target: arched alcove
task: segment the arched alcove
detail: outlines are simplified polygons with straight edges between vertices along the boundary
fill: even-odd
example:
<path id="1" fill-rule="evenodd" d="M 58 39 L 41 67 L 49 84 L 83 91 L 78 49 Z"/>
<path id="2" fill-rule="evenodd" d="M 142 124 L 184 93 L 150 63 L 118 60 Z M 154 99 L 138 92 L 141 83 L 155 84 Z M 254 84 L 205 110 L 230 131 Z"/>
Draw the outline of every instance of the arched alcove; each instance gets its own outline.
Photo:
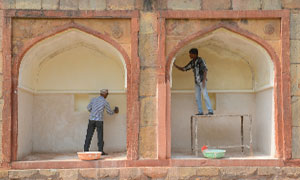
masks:
<path id="1" fill-rule="evenodd" d="M 171 150 L 173 156 L 191 153 L 191 144 L 190 117 L 197 112 L 197 106 L 195 100 L 193 71 L 183 72 L 176 69 L 173 65 L 174 61 L 179 66 L 185 66 L 190 60 L 188 51 L 192 48 L 198 48 L 199 54 L 206 62 L 208 69 L 208 82 L 207 87 L 214 109 L 215 114 L 251 114 L 253 121 L 252 127 L 254 150 L 254 154 L 258 156 L 274 156 L 276 151 L 275 147 L 274 116 L 274 97 L 273 93 L 274 79 L 274 66 L 271 58 L 267 51 L 257 43 L 241 35 L 222 27 L 205 34 L 193 40 L 180 49 L 175 55 L 170 66 L 171 104 L 171 133 L 172 141 Z M 201 144 L 207 144 L 212 146 L 240 144 L 240 121 L 227 119 L 218 121 L 211 127 L 200 126 L 199 131 L 208 133 L 200 138 Z M 249 121 L 246 121 L 245 127 L 246 131 L 245 143 L 249 145 Z M 205 105 L 203 105 L 205 111 Z"/>
<path id="2" fill-rule="evenodd" d="M 99 38 L 75 28 L 71 28 L 40 41 L 28 50 L 21 61 L 19 72 L 18 95 L 18 160 L 32 153 L 62 153 L 82 151 L 88 122 L 88 112 L 86 108 L 91 98 L 99 95 L 99 90 L 103 88 L 109 89 L 110 93 L 107 99 L 110 103 L 111 107 L 117 106 L 121 109 L 119 114 L 112 116 L 105 115 L 104 120 L 104 137 L 105 145 L 104 149 L 108 152 L 126 152 L 126 128 L 127 74 L 127 65 L 123 56 L 113 45 Z M 90 150 L 96 150 L 97 139 L 94 135 Z"/>

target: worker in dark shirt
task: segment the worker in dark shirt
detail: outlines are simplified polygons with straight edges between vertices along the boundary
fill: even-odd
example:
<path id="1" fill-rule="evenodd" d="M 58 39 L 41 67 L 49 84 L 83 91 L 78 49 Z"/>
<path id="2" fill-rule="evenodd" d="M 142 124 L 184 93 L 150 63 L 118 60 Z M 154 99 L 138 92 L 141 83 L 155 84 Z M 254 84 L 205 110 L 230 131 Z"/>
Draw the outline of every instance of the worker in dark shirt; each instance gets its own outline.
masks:
<path id="1" fill-rule="evenodd" d="M 187 71 L 193 69 L 195 82 L 195 92 L 196 100 L 198 107 L 198 113 L 195 115 L 203 115 L 202 102 L 201 93 L 202 91 L 203 95 L 207 109 L 208 109 L 208 115 L 213 115 L 213 111 L 211 103 L 208 95 L 207 88 L 206 83 L 207 85 L 207 73 L 208 69 L 207 69 L 205 61 L 200 57 L 198 55 L 198 51 L 196 48 L 192 48 L 189 52 L 189 57 L 190 55 L 191 61 L 184 67 L 177 66 L 174 62 L 174 66 L 178 69 L 182 71 Z"/>

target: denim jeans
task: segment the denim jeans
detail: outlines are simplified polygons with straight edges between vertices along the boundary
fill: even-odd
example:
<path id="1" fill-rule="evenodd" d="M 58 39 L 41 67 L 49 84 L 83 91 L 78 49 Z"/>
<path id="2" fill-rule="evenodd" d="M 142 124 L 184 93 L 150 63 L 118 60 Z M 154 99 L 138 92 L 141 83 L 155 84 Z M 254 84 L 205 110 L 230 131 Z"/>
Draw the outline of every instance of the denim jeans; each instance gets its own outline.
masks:
<path id="1" fill-rule="evenodd" d="M 201 82 L 200 86 L 197 84 L 195 84 L 195 92 L 196 100 L 198 108 L 198 113 L 203 113 L 202 105 L 202 101 L 201 92 L 202 92 L 206 107 L 207 107 L 208 111 L 209 112 L 213 112 L 212 106 L 208 95 L 207 88 L 207 84 L 205 81 L 205 85 L 204 89 Z"/>

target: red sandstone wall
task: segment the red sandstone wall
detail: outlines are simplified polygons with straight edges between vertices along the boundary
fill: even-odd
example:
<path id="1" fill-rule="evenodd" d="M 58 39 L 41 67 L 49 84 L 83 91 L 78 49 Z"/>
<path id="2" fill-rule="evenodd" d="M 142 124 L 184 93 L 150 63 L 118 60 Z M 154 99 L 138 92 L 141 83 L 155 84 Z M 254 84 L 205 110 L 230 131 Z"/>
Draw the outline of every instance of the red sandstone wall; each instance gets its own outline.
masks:
<path id="1" fill-rule="evenodd" d="M 296 0 L 221 0 L 217 1 L 205 0 L 192 0 L 188 1 L 176 0 L 159 0 L 155 1 L 133 0 L 111 0 L 107 1 L 91 0 L 84 1 L 72 0 L 3 0 L 0 13 L 2 14 L 4 9 L 21 9 L 44 10 L 58 10 L 57 13 L 61 10 L 139 10 L 139 18 L 138 52 L 140 63 L 140 72 L 139 76 L 140 80 L 138 90 L 134 91 L 139 95 L 140 110 L 138 146 L 138 154 L 141 159 L 155 159 L 159 156 L 158 145 L 163 142 L 157 139 L 159 134 L 157 133 L 158 123 L 158 119 L 160 115 L 158 108 L 161 104 L 157 104 L 157 85 L 164 77 L 160 75 L 160 66 L 157 60 L 160 55 L 158 51 L 161 46 L 159 37 L 158 26 L 157 11 L 162 10 L 262 10 L 279 10 L 286 9 L 290 10 L 290 44 L 291 92 L 292 100 L 291 104 L 292 110 L 292 158 L 300 158 L 300 145 L 299 141 L 300 133 L 300 116 L 299 112 L 300 104 L 300 86 L 298 81 L 300 80 L 299 68 L 300 58 L 299 54 L 300 50 L 300 10 L 300 1 Z M 47 31 L 49 26 L 59 26 L 72 20 L 33 20 L 29 21 L 15 19 L 12 24 L 17 27 L 23 23 L 28 27 L 30 23 L 30 30 L 14 28 L 13 33 L 13 55 L 17 54 L 19 48 L 31 37 L 21 38 L 27 35 L 34 36 Z M 96 20 L 82 20 L 74 20 L 79 24 L 93 28 L 93 25 Z M 3 81 L 3 72 L 7 66 L 3 67 L 2 63 L 0 63 L 0 80 Z M 256 21 L 252 26 L 244 28 L 252 32 L 256 30 Z M 7 52 L 3 52 L 2 47 L 0 50 L 0 61 L 3 62 L 3 56 L 7 56 Z M 0 91 L 0 109 L 2 109 L 4 104 L 2 91 Z M 271 44 L 275 50 L 280 51 L 280 47 L 270 39 Z M 2 34 L 4 19 L 0 17 L 0 34 Z M 0 127 L 2 127 L 3 116 L 0 116 Z M 261 20 L 263 26 L 268 22 Z M 44 21 L 47 25 L 40 26 Z M 3 35 L 0 38 L 8 38 Z M 99 30 L 95 26 L 94 30 Z M 6 43 L 6 40 L 0 42 Z M 111 32 L 108 28 L 107 32 Z M 257 35 L 261 35 L 259 31 Z M 124 47 L 128 52 L 128 48 Z M 279 33 L 278 28 L 276 33 Z"/>
<path id="2" fill-rule="evenodd" d="M 149 167 L 145 168 L 110 168 L 96 169 L 92 168 L 88 169 L 60 169 L 56 170 L 52 169 L 37 170 L 0 170 L 0 178 L 5 179 L 64 179 L 80 180 L 89 179 L 135 179 L 139 180 L 156 179 L 188 179 L 221 180 L 244 179 L 282 179 L 289 180 L 296 179 L 300 177 L 299 168 L 295 168 L 259 167 L 261 168 L 253 167 L 233 167 L 219 168 L 215 167 L 195 168 L 184 168 L 176 167 L 170 168 L 164 167 L 154 168 Z"/>

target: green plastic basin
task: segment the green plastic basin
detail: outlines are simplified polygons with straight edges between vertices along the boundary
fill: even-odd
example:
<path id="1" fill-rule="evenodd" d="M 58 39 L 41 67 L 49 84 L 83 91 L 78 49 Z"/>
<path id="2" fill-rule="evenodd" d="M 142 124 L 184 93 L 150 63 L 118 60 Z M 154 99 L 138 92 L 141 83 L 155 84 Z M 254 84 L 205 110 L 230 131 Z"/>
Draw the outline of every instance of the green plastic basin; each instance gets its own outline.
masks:
<path id="1" fill-rule="evenodd" d="M 225 155 L 226 150 L 216 149 L 205 149 L 207 150 L 203 150 L 202 152 L 204 156 L 204 157 L 209 158 L 223 158 Z"/>

